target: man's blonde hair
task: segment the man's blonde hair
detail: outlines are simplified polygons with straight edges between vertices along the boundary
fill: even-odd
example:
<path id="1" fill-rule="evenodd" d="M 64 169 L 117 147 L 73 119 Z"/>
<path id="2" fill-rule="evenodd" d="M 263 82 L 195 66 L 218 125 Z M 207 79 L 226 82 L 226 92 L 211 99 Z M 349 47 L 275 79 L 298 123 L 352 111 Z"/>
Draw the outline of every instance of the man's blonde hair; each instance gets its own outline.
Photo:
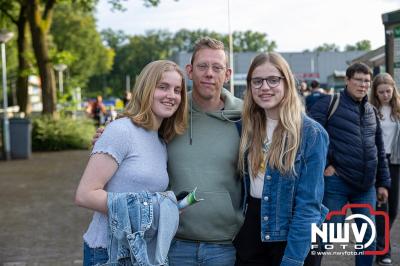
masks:
<path id="1" fill-rule="evenodd" d="M 195 57 L 198 52 L 199 51 L 203 49 L 209 49 L 220 50 L 224 51 L 226 60 L 226 65 L 228 68 L 229 64 L 229 58 L 226 51 L 225 52 L 225 47 L 223 43 L 223 42 L 220 41 L 206 36 L 206 37 L 201 38 L 196 41 L 191 59 L 191 64 L 193 65 Z"/>

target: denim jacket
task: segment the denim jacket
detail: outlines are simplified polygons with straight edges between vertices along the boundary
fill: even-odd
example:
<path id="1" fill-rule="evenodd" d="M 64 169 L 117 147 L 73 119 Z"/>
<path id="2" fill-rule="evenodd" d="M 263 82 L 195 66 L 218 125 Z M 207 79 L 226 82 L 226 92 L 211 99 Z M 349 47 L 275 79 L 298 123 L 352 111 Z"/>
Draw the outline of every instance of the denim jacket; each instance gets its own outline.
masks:
<path id="1" fill-rule="evenodd" d="M 108 193 L 107 205 L 108 205 L 109 228 L 108 261 L 105 265 L 137 265 L 141 266 L 158 265 L 168 265 L 167 257 L 171 241 L 175 235 L 179 222 L 179 214 L 175 195 L 170 191 L 157 193 L 144 192 L 136 193 Z"/>
<path id="2" fill-rule="evenodd" d="M 267 166 L 264 178 L 264 183 L 261 201 L 261 239 L 263 242 L 282 241 L 288 241 L 284 254 L 281 265 L 302 265 L 310 249 L 311 243 L 311 224 L 314 223 L 321 225 L 328 211 L 326 207 L 322 205 L 322 201 L 324 193 L 324 180 L 323 173 L 324 171 L 329 140 L 328 135 L 324 129 L 315 121 L 304 115 L 301 133 L 301 142 L 295 160 L 295 168 L 296 174 L 291 174 L 283 175 L 277 170 Z M 250 190 L 250 178 L 248 172 L 244 177 L 244 212 L 247 208 L 247 201 Z M 247 154 L 245 160 L 247 163 Z"/>

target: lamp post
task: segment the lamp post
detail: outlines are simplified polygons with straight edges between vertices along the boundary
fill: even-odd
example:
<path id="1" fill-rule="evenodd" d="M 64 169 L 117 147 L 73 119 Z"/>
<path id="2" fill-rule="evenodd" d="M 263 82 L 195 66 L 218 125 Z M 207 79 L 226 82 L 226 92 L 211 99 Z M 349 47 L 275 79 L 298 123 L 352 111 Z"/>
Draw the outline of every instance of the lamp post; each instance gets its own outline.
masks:
<path id="1" fill-rule="evenodd" d="M 7 110 L 8 106 L 7 89 L 6 63 L 6 57 L 5 44 L 12 38 L 14 34 L 13 33 L 6 30 L 7 29 L 2 29 L 0 32 L 1 53 L 2 63 L 2 72 L 3 94 L 3 146 L 5 159 L 8 160 L 10 159 L 10 146 L 9 123 Z"/>
<path id="2" fill-rule="evenodd" d="M 53 66 L 56 71 L 58 72 L 59 88 L 60 95 L 63 95 L 63 71 L 67 69 L 67 65 L 63 64 L 57 64 Z"/>
<path id="3" fill-rule="evenodd" d="M 231 27 L 231 19 L 230 12 L 231 14 L 230 5 L 230 0 L 228 0 L 228 21 L 229 47 L 229 51 L 230 63 L 232 71 L 231 77 L 230 80 L 230 90 L 233 95 L 234 93 L 234 71 L 233 52 L 233 43 Z"/>
<path id="4" fill-rule="evenodd" d="M 126 75 L 126 87 L 125 91 L 128 92 L 130 91 L 130 75 Z"/>

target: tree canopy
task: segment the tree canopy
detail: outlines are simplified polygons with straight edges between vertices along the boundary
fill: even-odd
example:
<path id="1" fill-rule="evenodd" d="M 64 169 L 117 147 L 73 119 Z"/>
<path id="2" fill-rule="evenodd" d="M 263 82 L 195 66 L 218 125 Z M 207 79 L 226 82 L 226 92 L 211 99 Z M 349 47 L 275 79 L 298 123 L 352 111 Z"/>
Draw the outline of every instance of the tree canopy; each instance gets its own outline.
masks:
<path id="1" fill-rule="evenodd" d="M 200 38 L 206 36 L 218 39 L 224 42 L 225 46 L 229 48 L 228 41 L 228 35 L 202 29 L 192 31 L 184 29 L 174 33 L 164 30 L 151 30 L 142 35 L 129 36 L 120 31 L 114 31 L 110 29 L 102 30 L 102 37 L 106 44 L 115 51 L 115 57 L 112 71 L 106 75 L 95 75 L 90 81 L 88 90 L 92 96 L 99 92 L 103 94 L 112 93 L 115 95 L 122 95 L 125 88 L 126 77 L 129 76 L 134 80 L 135 76 L 139 74 L 143 67 L 149 62 L 160 59 L 168 59 L 176 52 L 192 52 L 194 43 Z M 243 32 L 233 32 L 233 52 L 259 52 L 272 51 L 276 49 L 276 43 L 267 39 L 267 34 L 249 31 Z"/>
<path id="2" fill-rule="evenodd" d="M 111 70 L 114 56 L 114 50 L 103 45 L 101 36 L 96 29 L 95 20 L 92 12 L 74 9 L 72 5 L 59 5 L 55 10 L 55 14 L 50 32 L 54 43 L 53 62 L 66 64 L 68 67 L 69 78 L 68 83 L 74 87 L 79 86 L 84 88 L 90 77 L 96 74 L 98 75 L 107 73 Z"/>
<path id="3" fill-rule="evenodd" d="M 345 45 L 343 52 L 344 51 L 370 51 L 371 49 L 371 42 L 368 40 L 362 40 L 357 42 L 353 45 L 349 44 Z M 333 52 L 331 51 L 337 52 L 341 51 L 340 47 L 337 44 L 333 43 L 322 43 L 324 44 L 318 46 L 313 49 L 314 52 Z M 302 52 L 307 52 L 311 51 L 307 49 Z"/>
<path id="4" fill-rule="evenodd" d="M 346 45 L 345 47 L 345 51 L 370 51 L 371 49 L 371 42 L 368 40 L 363 40 L 356 42 L 355 45 Z"/>

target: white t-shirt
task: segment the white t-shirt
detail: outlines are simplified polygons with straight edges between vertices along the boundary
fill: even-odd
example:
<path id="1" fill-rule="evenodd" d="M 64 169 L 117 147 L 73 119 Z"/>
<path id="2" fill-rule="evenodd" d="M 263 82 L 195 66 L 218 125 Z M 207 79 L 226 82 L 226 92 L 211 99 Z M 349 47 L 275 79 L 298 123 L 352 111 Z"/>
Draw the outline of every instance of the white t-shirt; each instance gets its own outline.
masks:
<path id="1" fill-rule="evenodd" d="M 397 126 L 395 120 L 394 122 L 390 116 L 391 112 L 391 107 L 388 105 L 384 105 L 380 110 L 384 118 L 380 119 L 385 150 L 386 154 L 390 154 L 393 141 Z"/>
<path id="2" fill-rule="evenodd" d="M 257 176 L 254 177 L 251 171 L 251 169 L 250 165 L 251 165 L 250 161 L 248 161 L 250 177 L 250 195 L 254 198 L 261 198 L 262 196 L 266 166 L 266 156 L 272 141 L 272 139 L 273 133 L 278 123 L 278 120 L 274 120 L 270 118 L 267 118 L 267 127 L 266 129 L 267 133 L 267 137 L 265 141 L 264 140 L 263 154 L 264 158 L 264 162 L 261 166 L 257 175 Z"/>

